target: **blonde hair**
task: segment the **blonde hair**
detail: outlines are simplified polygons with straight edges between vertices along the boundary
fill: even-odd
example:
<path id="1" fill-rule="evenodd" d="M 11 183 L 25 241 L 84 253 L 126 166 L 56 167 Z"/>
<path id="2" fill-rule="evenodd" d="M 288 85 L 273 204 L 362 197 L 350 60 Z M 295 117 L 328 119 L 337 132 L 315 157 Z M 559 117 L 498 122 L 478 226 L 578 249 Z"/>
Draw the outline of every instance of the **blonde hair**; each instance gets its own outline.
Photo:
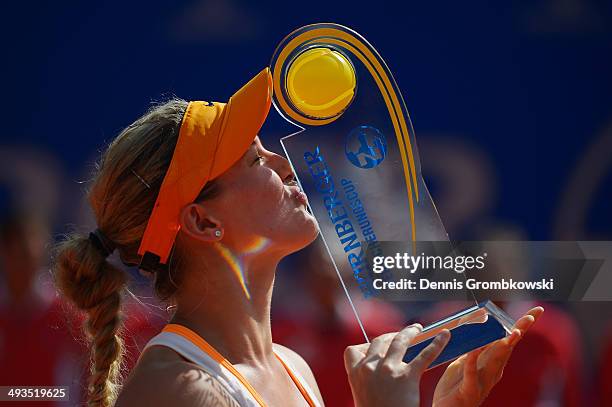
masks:
<path id="1" fill-rule="evenodd" d="M 177 142 L 181 121 L 187 106 L 187 101 L 175 98 L 153 108 L 121 132 L 109 146 L 97 166 L 88 197 L 100 230 L 116 246 L 122 261 L 127 264 L 139 264 L 138 247 Z M 91 349 L 91 373 L 88 389 L 88 406 L 109 406 L 113 404 L 118 392 L 123 349 L 120 333 L 121 323 L 121 300 L 129 282 L 126 273 L 120 268 L 110 263 L 86 235 L 72 233 L 56 246 L 54 271 L 56 284 L 60 292 L 88 315 L 85 328 Z M 174 252 L 172 262 L 167 268 L 156 271 L 154 277 L 155 291 L 160 299 L 167 300 L 174 295 L 180 282 L 180 274 L 175 259 L 181 256 Z M 214 183 L 208 183 L 198 198 L 205 196 L 215 188 Z"/>

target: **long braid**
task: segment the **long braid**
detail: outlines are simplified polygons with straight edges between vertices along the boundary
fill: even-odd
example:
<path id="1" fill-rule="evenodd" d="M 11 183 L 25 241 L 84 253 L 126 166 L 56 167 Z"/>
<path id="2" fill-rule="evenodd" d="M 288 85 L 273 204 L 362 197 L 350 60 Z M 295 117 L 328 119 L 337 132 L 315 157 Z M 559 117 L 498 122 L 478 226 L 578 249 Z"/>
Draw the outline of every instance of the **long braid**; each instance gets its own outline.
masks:
<path id="1" fill-rule="evenodd" d="M 163 104 L 156 106 L 121 132 L 111 143 L 100 161 L 88 196 L 98 227 L 117 249 L 124 263 L 139 263 L 137 250 L 162 182 L 171 160 L 177 142 L 180 125 L 188 103 L 183 100 L 173 99 Z M 120 335 L 122 322 L 121 303 L 128 279 L 125 272 L 108 261 L 93 242 L 84 235 L 73 233 L 57 245 L 54 270 L 57 288 L 81 310 L 87 313 L 88 318 L 85 327 L 91 350 L 91 374 L 88 389 L 88 402 L 89 406 L 104 407 L 113 405 L 119 390 L 123 345 Z M 180 267 L 171 267 L 172 271 L 156 272 L 154 286 L 159 298 L 165 300 L 174 294 L 181 279 Z M 200 195 L 214 192 L 214 182 L 210 182 Z M 178 246 L 175 253 L 181 253 Z"/>
<path id="2" fill-rule="evenodd" d="M 85 326 L 91 349 L 91 373 L 88 389 L 88 405 L 94 407 L 104 407 L 112 405 L 118 391 L 118 380 L 122 358 L 123 348 L 119 333 L 121 322 L 120 308 L 122 294 L 126 286 L 126 276 L 124 272 L 107 262 L 87 237 L 73 234 L 60 245 L 56 266 L 56 283 L 64 295 L 73 301 L 78 308 L 86 312 L 88 317 Z"/>

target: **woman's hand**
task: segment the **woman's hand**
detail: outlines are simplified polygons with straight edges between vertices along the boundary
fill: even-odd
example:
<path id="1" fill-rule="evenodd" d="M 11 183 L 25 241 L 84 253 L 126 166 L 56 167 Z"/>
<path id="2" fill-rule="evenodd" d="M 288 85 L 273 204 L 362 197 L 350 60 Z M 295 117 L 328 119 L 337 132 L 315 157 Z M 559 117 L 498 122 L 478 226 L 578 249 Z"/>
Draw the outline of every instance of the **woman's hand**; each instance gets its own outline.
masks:
<path id="1" fill-rule="evenodd" d="M 369 344 L 349 346 L 344 353 L 345 364 L 356 407 L 385 407 L 390 406 L 419 407 L 419 385 L 422 374 L 427 368 L 439 355 L 450 339 L 450 334 L 448 330 L 443 331 L 414 359 L 409 364 L 402 361 L 408 347 L 414 338 L 422 329 L 422 325 L 416 324 L 407 327 L 398 333 L 391 333 L 379 336 Z"/>
<path id="2" fill-rule="evenodd" d="M 477 406 L 483 401 L 496 383 L 501 379 L 504 368 L 509 359 L 514 347 L 544 311 L 543 307 L 535 307 L 517 321 L 510 335 L 491 344 L 484 348 L 478 349 L 460 357 L 449 365 L 436 387 L 433 400 L 433 406 L 439 407 L 446 406 L 460 407 Z"/>

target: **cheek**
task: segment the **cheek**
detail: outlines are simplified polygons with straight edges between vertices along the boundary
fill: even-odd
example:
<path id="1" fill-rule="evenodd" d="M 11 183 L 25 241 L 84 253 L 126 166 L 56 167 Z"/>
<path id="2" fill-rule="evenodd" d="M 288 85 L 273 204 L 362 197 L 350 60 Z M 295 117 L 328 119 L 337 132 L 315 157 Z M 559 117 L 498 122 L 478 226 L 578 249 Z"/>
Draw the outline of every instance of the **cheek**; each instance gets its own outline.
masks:
<path id="1" fill-rule="evenodd" d="M 239 246 L 251 241 L 254 236 L 267 238 L 274 242 L 303 247 L 312 241 L 316 236 L 318 231 L 315 220 L 304 211 L 298 208 L 297 202 L 286 191 L 285 186 L 279 176 L 270 169 L 261 168 L 254 173 L 244 176 L 234 183 L 220 204 L 219 208 L 225 215 L 223 221 L 234 243 Z"/>
<path id="2" fill-rule="evenodd" d="M 235 187 L 233 195 L 225 204 L 229 210 L 236 215 L 234 219 L 238 220 L 244 229 L 250 229 L 254 232 L 266 225 L 269 225 L 279 218 L 283 210 L 283 204 L 286 204 L 284 194 L 284 186 L 279 177 L 262 170 L 256 176 L 241 180 Z"/>

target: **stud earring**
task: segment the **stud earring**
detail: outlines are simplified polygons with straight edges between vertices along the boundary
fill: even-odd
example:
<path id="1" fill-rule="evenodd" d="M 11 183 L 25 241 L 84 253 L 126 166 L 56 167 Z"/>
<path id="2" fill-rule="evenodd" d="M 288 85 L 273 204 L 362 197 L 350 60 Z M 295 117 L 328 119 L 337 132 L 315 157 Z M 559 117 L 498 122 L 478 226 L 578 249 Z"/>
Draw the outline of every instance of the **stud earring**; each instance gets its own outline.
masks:
<path id="1" fill-rule="evenodd" d="M 214 233 L 216 237 L 221 237 L 221 231 L 217 229 Z"/>

